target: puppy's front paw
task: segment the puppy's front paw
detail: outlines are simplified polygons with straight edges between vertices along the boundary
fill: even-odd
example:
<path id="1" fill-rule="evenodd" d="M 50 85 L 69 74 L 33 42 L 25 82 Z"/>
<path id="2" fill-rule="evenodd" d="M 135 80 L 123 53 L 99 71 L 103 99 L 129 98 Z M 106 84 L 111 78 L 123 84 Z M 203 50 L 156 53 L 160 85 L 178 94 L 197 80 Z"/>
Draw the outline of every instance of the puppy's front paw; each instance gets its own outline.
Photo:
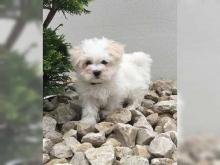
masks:
<path id="1" fill-rule="evenodd" d="M 95 125 L 97 122 L 95 117 L 85 117 L 81 119 L 80 122 L 83 123 L 93 125 Z"/>

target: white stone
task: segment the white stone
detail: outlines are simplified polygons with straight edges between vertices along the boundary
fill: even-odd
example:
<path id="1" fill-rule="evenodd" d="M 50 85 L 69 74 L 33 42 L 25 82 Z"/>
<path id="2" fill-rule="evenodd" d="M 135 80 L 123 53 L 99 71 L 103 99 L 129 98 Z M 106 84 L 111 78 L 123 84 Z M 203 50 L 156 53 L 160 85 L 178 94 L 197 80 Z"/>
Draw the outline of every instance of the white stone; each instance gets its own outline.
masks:
<path id="1" fill-rule="evenodd" d="M 151 165 L 172 165 L 174 162 L 172 159 L 166 158 L 155 158 L 151 160 Z"/>
<path id="2" fill-rule="evenodd" d="M 53 143 L 50 139 L 44 138 L 43 139 L 43 152 L 45 153 L 49 153 L 51 150 L 54 144 Z"/>
<path id="3" fill-rule="evenodd" d="M 139 128 L 138 131 L 136 141 L 137 144 L 142 145 L 148 145 L 155 136 L 156 134 L 153 130 L 143 129 L 144 128 Z"/>
<path id="4" fill-rule="evenodd" d="M 149 163 L 148 159 L 144 158 L 140 156 L 125 156 L 127 157 L 123 157 L 120 161 L 120 165 L 149 165 Z"/>
<path id="5" fill-rule="evenodd" d="M 156 137 L 151 141 L 151 142 L 149 146 L 149 152 L 153 155 L 157 157 L 164 157 L 169 158 L 173 155 L 172 154 L 176 148 L 175 144 L 173 143 L 171 139 L 166 137 L 160 136 Z"/>
<path id="6" fill-rule="evenodd" d="M 149 159 L 151 155 L 150 154 L 148 151 L 148 149 L 146 145 L 136 145 L 133 149 L 135 155 L 138 156 L 139 156 Z"/>
<path id="7" fill-rule="evenodd" d="M 43 162 L 44 164 L 48 162 L 50 160 L 50 156 L 47 154 L 43 154 Z"/>
<path id="8" fill-rule="evenodd" d="M 107 116 L 106 121 L 114 123 L 129 123 L 127 122 L 131 121 L 131 113 L 128 109 L 122 108 L 124 109 L 118 109 L 112 112 L 112 113 Z"/>
<path id="9" fill-rule="evenodd" d="M 70 130 L 66 132 L 63 136 L 63 138 L 69 137 L 73 137 L 77 138 L 77 131 L 73 129 L 70 129 Z"/>
<path id="10" fill-rule="evenodd" d="M 116 158 L 122 159 L 121 158 L 129 155 L 133 155 L 133 153 L 132 149 L 131 149 L 128 147 L 115 147 L 115 152 Z"/>
<path id="11" fill-rule="evenodd" d="M 114 123 L 108 122 L 100 122 L 102 123 L 97 123 L 95 126 L 95 127 L 99 132 L 103 132 L 107 135 L 111 133 L 113 131 L 114 127 Z"/>
<path id="12" fill-rule="evenodd" d="M 161 101 L 157 103 L 153 106 L 154 110 L 159 113 L 168 113 L 166 112 L 171 113 L 176 113 L 177 111 L 177 102 L 174 100 L 169 100 L 167 101 Z"/>
<path id="13" fill-rule="evenodd" d="M 82 152 L 76 152 L 70 162 L 72 165 L 89 165 L 89 163 L 86 158 L 84 153 Z"/>
<path id="14" fill-rule="evenodd" d="M 101 144 L 105 143 L 106 139 L 104 133 L 89 133 L 84 136 L 82 138 L 81 142 L 88 142 L 92 144 L 92 145 L 97 147 L 103 145 Z"/>
<path id="15" fill-rule="evenodd" d="M 51 131 L 55 131 L 57 122 L 55 119 L 49 116 L 44 116 L 42 121 L 43 125 L 43 132 L 44 136 L 47 132 Z"/>
<path id="16" fill-rule="evenodd" d="M 52 156 L 59 158 L 68 158 L 73 156 L 73 154 L 70 148 L 71 147 L 68 147 L 65 143 L 61 142 L 62 143 L 58 143 L 54 145 L 50 153 Z"/>
<path id="17" fill-rule="evenodd" d="M 103 147 L 96 148 L 92 148 L 88 149 L 85 153 L 87 160 L 89 160 L 90 164 L 93 165 L 112 165 L 115 159 L 115 155 L 114 148 L 111 146 L 101 146 Z"/>
<path id="18" fill-rule="evenodd" d="M 138 129 L 128 124 L 126 124 L 118 123 L 118 125 L 117 123 L 114 131 L 117 138 L 117 140 L 118 140 L 124 145 L 128 147 L 132 147 L 135 146 L 135 141 L 138 130 Z"/>
<path id="19" fill-rule="evenodd" d="M 58 143 L 62 141 L 62 136 L 64 136 L 60 133 L 56 131 L 52 131 L 54 130 L 50 131 L 45 134 L 45 138 L 50 139 L 51 139 L 53 143 Z"/>

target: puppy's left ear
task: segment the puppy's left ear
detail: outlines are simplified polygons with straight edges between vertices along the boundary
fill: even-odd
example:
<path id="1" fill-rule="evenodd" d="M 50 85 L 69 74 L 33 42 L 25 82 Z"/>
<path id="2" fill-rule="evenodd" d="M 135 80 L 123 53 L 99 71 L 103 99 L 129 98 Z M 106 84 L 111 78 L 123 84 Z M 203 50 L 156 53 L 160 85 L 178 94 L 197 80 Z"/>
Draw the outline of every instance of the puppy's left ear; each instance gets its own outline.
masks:
<path id="1" fill-rule="evenodd" d="M 122 44 L 115 41 L 110 41 L 109 45 L 108 45 L 107 49 L 112 56 L 115 56 L 113 57 L 117 60 L 120 60 L 122 56 L 124 53 L 124 47 L 126 47 Z"/>

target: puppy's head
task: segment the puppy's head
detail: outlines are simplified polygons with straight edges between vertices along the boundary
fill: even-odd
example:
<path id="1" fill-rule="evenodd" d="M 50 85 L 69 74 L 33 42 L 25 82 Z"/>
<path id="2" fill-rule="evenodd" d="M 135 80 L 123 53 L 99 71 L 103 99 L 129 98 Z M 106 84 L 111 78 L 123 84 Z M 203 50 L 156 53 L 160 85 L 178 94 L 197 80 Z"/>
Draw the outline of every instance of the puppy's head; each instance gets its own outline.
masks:
<path id="1" fill-rule="evenodd" d="M 93 39 L 89 39 L 82 41 L 80 45 L 75 47 L 70 51 L 72 64 L 73 64 L 81 80 L 91 83 L 103 83 L 109 81 L 110 81 L 117 71 L 123 54 L 124 54 L 124 46 L 119 43 L 116 42 L 105 38 L 99 39 L 95 38 Z"/>

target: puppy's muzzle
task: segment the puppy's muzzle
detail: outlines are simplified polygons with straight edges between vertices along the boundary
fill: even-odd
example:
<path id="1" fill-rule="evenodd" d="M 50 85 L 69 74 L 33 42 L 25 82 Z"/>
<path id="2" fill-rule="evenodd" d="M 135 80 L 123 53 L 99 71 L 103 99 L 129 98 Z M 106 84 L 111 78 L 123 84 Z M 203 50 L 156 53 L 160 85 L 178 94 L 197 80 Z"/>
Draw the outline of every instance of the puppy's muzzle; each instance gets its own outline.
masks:
<path id="1" fill-rule="evenodd" d="M 97 78 L 100 76 L 101 72 L 102 71 L 96 70 L 94 71 L 93 72 L 94 76 Z"/>

